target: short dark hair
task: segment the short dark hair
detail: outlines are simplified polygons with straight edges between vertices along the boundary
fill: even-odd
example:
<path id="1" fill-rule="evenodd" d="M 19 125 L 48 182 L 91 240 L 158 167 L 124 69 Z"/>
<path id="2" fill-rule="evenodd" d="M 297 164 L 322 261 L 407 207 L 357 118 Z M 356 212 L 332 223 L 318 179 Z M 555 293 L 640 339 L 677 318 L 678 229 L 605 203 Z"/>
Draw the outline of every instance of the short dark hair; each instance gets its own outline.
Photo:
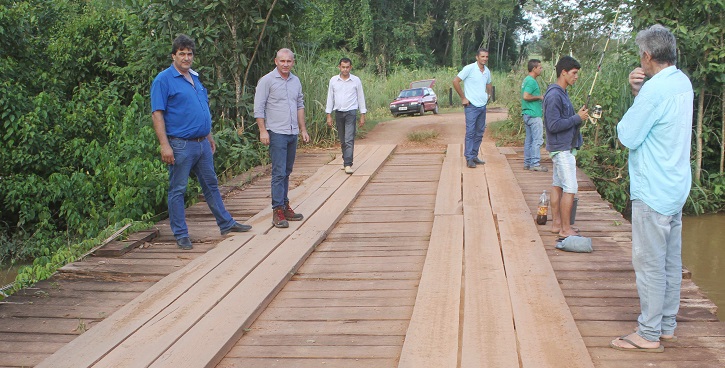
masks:
<path id="1" fill-rule="evenodd" d="M 556 65 L 556 69 L 557 77 L 559 77 L 562 71 L 569 71 L 575 69 L 581 69 L 581 66 L 577 60 L 570 56 L 565 56 L 560 58 Z"/>
<path id="2" fill-rule="evenodd" d="M 530 72 L 539 65 L 541 64 L 541 60 L 537 59 L 530 59 L 528 62 L 528 71 Z"/>
<path id="3" fill-rule="evenodd" d="M 184 34 L 180 34 L 173 40 L 172 47 L 172 54 L 175 55 L 178 50 L 189 49 L 193 53 L 195 53 L 195 41 L 188 36 Z"/>
<path id="4" fill-rule="evenodd" d="M 480 55 L 480 53 L 484 52 L 489 53 L 488 49 L 484 48 L 479 48 L 476 53 L 476 56 Z"/>
<path id="5" fill-rule="evenodd" d="M 343 63 L 349 63 L 352 67 L 352 62 L 350 58 L 344 57 L 342 58 L 341 58 L 338 64 L 339 65 L 341 65 Z"/>

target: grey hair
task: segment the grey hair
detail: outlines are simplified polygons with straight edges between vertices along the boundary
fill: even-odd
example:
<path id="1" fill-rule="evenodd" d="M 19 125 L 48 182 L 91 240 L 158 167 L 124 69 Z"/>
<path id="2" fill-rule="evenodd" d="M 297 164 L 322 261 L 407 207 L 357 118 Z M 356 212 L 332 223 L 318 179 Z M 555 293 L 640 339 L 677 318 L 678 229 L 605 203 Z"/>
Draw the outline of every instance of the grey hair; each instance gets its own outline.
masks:
<path id="1" fill-rule="evenodd" d="M 673 34 L 665 27 L 659 24 L 655 24 L 649 28 L 641 31 L 636 35 L 635 42 L 638 45 L 640 57 L 646 53 L 650 55 L 655 62 L 660 63 L 675 65 L 677 57 L 677 51 L 676 40 Z"/>
<path id="2" fill-rule="evenodd" d="M 288 48 L 283 48 L 279 50 L 278 51 L 276 55 L 279 57 L 283 54 L 287 54 L 291 56 L 293 60 L 295 59 L 295 55 L 292 50 L 291 50 Z"/>

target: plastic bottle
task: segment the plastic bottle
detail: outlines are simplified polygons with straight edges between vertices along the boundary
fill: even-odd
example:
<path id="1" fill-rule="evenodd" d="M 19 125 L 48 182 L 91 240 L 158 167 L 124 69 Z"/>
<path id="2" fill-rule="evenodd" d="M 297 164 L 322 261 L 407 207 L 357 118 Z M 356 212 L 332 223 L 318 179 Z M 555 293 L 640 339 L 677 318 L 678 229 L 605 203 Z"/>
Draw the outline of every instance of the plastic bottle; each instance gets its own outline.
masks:
<path id="1" fill-rule="evenodd" d="M 545 225 L 547 222 L 547 217 L 549 202 L 549 198 L 547 195 L 546 190 L 544 190 L 540 197 L 538 208 L 537 212 L 536 223 L 540 225 Z"/>

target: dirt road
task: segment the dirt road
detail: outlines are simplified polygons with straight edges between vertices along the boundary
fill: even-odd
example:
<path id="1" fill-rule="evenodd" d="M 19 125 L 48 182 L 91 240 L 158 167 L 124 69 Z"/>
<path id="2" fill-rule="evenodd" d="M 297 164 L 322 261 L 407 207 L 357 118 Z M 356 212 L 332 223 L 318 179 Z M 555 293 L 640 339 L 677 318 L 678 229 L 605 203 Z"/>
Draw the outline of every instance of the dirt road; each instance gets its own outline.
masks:
<path id="1" fill-rule="evenodd" d="M 400 117 L 380 123 L 363 137 L 355 141 L 360 144 L 396 144 L 404 148 L 419 148 L 444 149 L 448 143 L 463 143 L 465 132 L 465 120 L 463 112 L 454 112 L 435 115 L 428 113 L 423 116 Z M 410 142 L 407 137 L 408 133 L 416 131 L 431 131 L 435 131 L 439 134 L 434 140 L 423 142 Z M 487 123 L 502 120 L 507 117 L 507 110 L 500 108 L 490 109 L 487 115 Z M 488 132 L 483 139 L 490 139 Z"/>

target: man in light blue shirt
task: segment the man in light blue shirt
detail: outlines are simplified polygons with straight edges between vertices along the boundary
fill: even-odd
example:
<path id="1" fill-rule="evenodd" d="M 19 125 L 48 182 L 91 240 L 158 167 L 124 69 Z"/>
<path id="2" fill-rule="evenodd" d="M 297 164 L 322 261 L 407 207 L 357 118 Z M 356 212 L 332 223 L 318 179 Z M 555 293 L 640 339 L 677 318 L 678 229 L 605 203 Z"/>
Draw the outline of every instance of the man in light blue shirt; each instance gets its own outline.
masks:
<path id="1" fill-rule="evenodd" d="M 691 186 L 690 152 L 694 94 L 691 83 L 687 76 L 675 66 L 677 56 L 676 41 L 671 32 L 661 25 L 655 25 L 637 34 L 635 41 L 639 48 L 641 67 L 630 72 L 629 81 L 636 100 L 617 126 L 618 138 L 629 150 L 630 195 L 632 200 L 632 259 L 641 308 L 637 332 L 612 340 L 610 347 L 620 350 L 660 352 L 665 349 L 660 343 L 675 340 L 676 316 L 679 309 L 682 265 L 681 254 L 682 210 Z"/>
<path id="2" fill-rule="evenodd" d="M 360 117 L 359 126 L 362 127 L 365 122 L 366 106 L 364 93 L 361 81 L 358 77 L 350 73 L 352 68 L 352 61 L 348 58 L 342 58 L 337 66 L 341 73 L 332 77 L 329 81 L 326 106 L 326 112 L 327 116 L 326 121 L 328 126 L 332 128 L 333 122 L 332 113 L 335 112 L 335 120 L 343 156 L 343 168 L 347 174 L 353 174 L 352 170 L 354 150 L 354 141 L 356 133 L 356 122 L 358 109 L 360 112 Z"/>
<path id="3" fill-rule="evenodd" d="M 304 102 L 301 83 L 298 77 L 290 72 L 294 64 L 294 55 L 291 50 L 284 48 L 278 51 L 275 60 L 276 68 L 259 80 L 255 94 L 254 103 L 254 116 L 260 132 L 260 141 L 264 144 L 269 146 L 270 158 L 272 165 L 271 191 L 273 212 L 272 222 L 275 227 L 282 228 L 290 227 L 288 221 L 298 221 L 303 219 L 303 215 L 294 212 L 290 205 L 288 196 L 289 180 L 295 160 L 298 134 L 302 136 L 303 142 L 309 142 L 309 136 L 306 130 Z"/>
<path id="4" fill-rule="evenodd" d="M 479 150 L 485 130 L 486 108 L 489 96 L 492 92 L 492 86 L 491 71 L 485 66 L 488 60 L 489 54 L 488 50 L 482 48 L 477 51 L 476 62 L 465 66 L 453 80 L 453 86 L 460 97 L 464 108 L 466 123 L 466 132 L 464 144 L 464 154 L 468 168 L 475 168 L 477 164 L 483 164 L 486 162 L 478 158 Z M 459 83 L 464 82 L 463 90 Z"/>

